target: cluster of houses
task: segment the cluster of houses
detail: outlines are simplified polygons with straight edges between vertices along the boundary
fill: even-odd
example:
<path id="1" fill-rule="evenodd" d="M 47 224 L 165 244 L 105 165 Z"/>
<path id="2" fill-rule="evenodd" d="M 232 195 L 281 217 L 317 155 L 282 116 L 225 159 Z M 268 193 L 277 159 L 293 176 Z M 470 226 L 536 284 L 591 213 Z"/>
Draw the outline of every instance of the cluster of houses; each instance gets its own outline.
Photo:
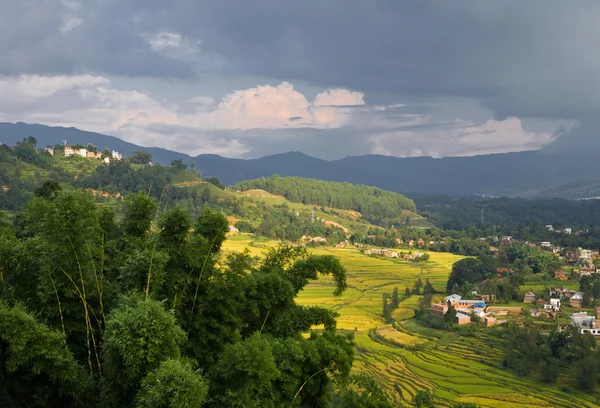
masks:
<path id="1" fill-rule="evenodd" d="M 364 254 L 368 255 L 383 256 L 381 257 L 397 258 L 398 256 L 398 252 L 387 249 L 371 248 L 364 250 Z"/>
<path id="2" fill-rule="evenodd" d="M 400 254 L 396 251 L 385 249 L 374 248 L 371 248 L 364 250 L 363 254 L 392 258 L 396 258 L 400 257 L 405 260 L 415 260 L 420 258 L 424 256 L 424 253 L 420 252 L 416 252 L 408 254 L 404 254 L 400 253 Z"/>
<path id="3" fill-rule="evenodd" d="M 493 326 L 497 324 L 497 320 L 494 314 L 486 311 L 487 309 L 487 304 L 481 300 L 467 300 L 456 294 L 453 294 L 446 297 L 443 302 L 431 304 L 430 315 L 443 321 L 445 315 L 451 306 L 456 310 L 456 314 L 455 323 L 459 325 L 467 324 L 471 323 L 471 316 L 478 316 L 486 326 Z"/>
<path id="4" fill-rule="evenodd" d="M 301 241 L 305 242 L 314 243 L 319 243 L 317 244 L 326 243 L 327 241 L 327 239 L 323 237 L 319 236 L 315 237 L 304 235 L 301 237 Z"/>
<path id="5" fill-rule="evenodd" d="M 99 152 L 88 151 L 86 148 L 74 149 L 70 146 L 65 146 L 64 151 L 64 156 L 67 157 L 78 155 L 85 158 L 89 158 L 102 159 L 103 153 Z M 111 156 L 114 160 L 121 160 L 123 155 L 118 152 L 113 150 Z M 111 158 L 105 157 L 104 160 L 105 163 L 109 163 Z M 53 151 L 51 154 L 53 155 Z"/>
<path id="6" fill-rule="evenodd" d="M 75 149 L 73 147 L 65 145 L 64 150 L 64 157 L 79 156 L 86 158 L 98 159 L 102 160 L 103 152 L 97 152 L 89 151 L 85 148 Z M 121 160 L 123 156 L 119 152 L 112 150 L 111 155 L 112 159 L 117 160 Z M 43 149 L 44 151 L 53 156 L 54 156 L 54 149 L 49 146 Z M 105 157 L 103 160 L 105 163 L 109 163 L 111 158 Z"/>
<path id="7" fill-rule="evenodd" d="M 530 309 L 531 316 L 534 317 L 546 316 L 554 319 L 560 310 L 563 301 L 568 301 L 571 307 L 577 308 L 579 309 L 583 307 L 584 298 L 584 294 L 585 293 L 562 287 L 564 286 L 554 286 L 549 288 L 549 302 L 537 297 L 535 293 L 529 291 L 525 293 L 523 301 L 525 303 L 534 303 L 539 307 Z"/>
<path id="8" fill-rule="evenodd" d="M 549 224 L 550 225 L 546 225 L 546 227 L 550 232 L 554 232 L 568 234 L 568 235 L 572 234 L 572 228 L 566 227 L 568 228 L 560 229 L 562 230 L 555 229 L 553 225 Z"/>

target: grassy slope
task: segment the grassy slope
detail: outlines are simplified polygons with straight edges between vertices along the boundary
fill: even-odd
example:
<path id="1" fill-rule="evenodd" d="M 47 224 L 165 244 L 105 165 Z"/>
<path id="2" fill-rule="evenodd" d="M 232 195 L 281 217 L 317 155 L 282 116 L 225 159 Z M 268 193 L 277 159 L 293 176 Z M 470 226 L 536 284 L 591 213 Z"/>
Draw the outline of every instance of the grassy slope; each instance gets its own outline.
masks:
<path id="1" fill-rule="evenodd" d="M 501 368 L 501 341 L 494 329 L 487 329 L 473 338 L 462 337 L 456 333 L 438 331 L 420 326 L 411 318 L 419 300 L 417 296 L 404 300 L 393 315 L 399 322 L 393 326 L 385 325 L 381 317 L 381 295 L 397 286 L 402 294 L 406 286 L 412 286 L 417 277 L 428 278 L 437 290 L 443 290 L 452 264 L 461 257 L 444 253 L 430 253 L 431 261 L 422 266 L 408 262 L 364 256 L 354 249 L 319 248 L 311 251 L 320 254 L 330 254 L 338 256 L 348 271 L 348 290 L 340 297 L 333 296 L 334 284 L 327 276 L 309 285 L 297 298 L 299 304 L 330 307 L 339 313 L 338 328 L 355 332 L 357 348 L 354 371 L 367 373 L 377 379 L 395 402 L 406 404 L 419 389 L 431 389 L 438 399 L 439 406 L 447 406 L 451 401 L 476 403 L 483 407 L 521 408 L 530 407 L 592 407 L 597 405 L 591 396 L 572 390 L 568 393 L 561 391 L 558 385 L 544 385 L 534 379 L 518 376 Z M 247 247 L 253 255 L 260 255 L 264 249 L 256 247 L 276 245 L 273 241 L 261 240 L 246 234 L 234 234 L 225 243 L 225 251 L 240 251 Z M 559 383 L 568 383 L 568 373 L 562 372 Z"/>

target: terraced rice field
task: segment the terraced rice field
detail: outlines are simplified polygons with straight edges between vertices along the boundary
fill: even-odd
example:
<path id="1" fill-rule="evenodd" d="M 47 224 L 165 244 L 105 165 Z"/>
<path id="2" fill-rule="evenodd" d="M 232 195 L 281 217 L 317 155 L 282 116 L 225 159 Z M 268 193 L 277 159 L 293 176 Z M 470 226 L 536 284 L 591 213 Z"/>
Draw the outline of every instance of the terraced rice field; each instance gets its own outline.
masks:
<path id="1" fill-rule="evenodd" d="M 443 290 L 452 265 L 461 257 L 442 253 L 430 253 L 431 260 L 424 265 L 384 258 L 374 258 L 361 254 L 355 249 L 320 248 L 312 251 L 318 254 L 330 254 L 338 256 L 348 271 L 348 290 L 340 297 L 333 296 L 334 285 L 330 279 L 324 278 L 307 286 L 297 299 L 300 304 L 330 307 L 339 313 L 338 328 L 355 332 L 356 350 L 354 371 L 366 373 L 375 378 L 395 403 L 409 405 L 417 390 L 430 389 L 436 397 L 436 406 L 448 406 L 454 402 L 472 402 L 484 407 L 520 408 L 531 407 L 595 407 L 600 405 L 593 397 L 574 390 L 561 391 L 558 385 L 545 385 L 533 379 L 518 376 L 501 368 L 502 363 L 501 340 L 497 328 L 489 328 L 473 337 L 466 337 L 421 326 L 411 318 L 419 300 L 417 295 L 403 301 L 393 314 L 397 322 L 392 325 L 385 325 L 380 315 L 382 307 L 381 297 L 384 292 L 391 292 L 396 286 L 402 295 L 405 287 L 412 287 L 417 278 L 429 279 L 437 290 Z M 242 234 L 226 241 L 225 250 L 242 250 L 252 239 Z M 562 372 L 559 382 L 568 382 L 568 373 Z M 258 255 L 265 249 L 249 247 L 252 253 Z M 275 242 L 255 242 L 255 244 L 270 246 Z"/>

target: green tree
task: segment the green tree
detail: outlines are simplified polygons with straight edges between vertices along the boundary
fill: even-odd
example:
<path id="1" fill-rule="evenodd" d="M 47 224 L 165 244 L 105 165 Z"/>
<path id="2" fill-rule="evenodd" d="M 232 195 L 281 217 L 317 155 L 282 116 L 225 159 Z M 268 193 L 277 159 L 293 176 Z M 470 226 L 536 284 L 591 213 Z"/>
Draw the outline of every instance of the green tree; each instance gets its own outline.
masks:
<path id="1" fill-rule="evenodd" d="M 444 322 L 447 323 L 455 323 L 457 314 L 457 312 L 454 306 L 450 305 L 448 308 L 447 312 L 444 315 Z"/>
<path id="2" fill-rule="evenodd" d="M 145 151 L 139 150 L 135 150 L 129 158 L 129 160 L 132 164 L 145 165 L 150 163 L 152 159 L 152 157 L 151 153 Z"/>
<path id="3" fill-rule="evenodd" d="M 592 392 L 595 390 L 599 378 L 598 371 L 598 362 L 594 356 L 589 356 L 577 361 L 574 367 L 574 379 L 576 384 L 579 389 Z"/>
<path id="4" fill-rule="evenodd" d="M 210 242 L 210 250 L 213 254 L 219 252 L 228 231 L 228 222 L 225 216 L 221 213 L 210 210 L 209 208 L 205 208 L 203 214 L 198 219 L 195 225 L 195 234 L 202 236 Z"/>
<path id="5" fill-rule="evenodd" d="M 423 293 L 432 294 L 436 293 L 435 292 L 435 290 L 433 286 L 429 281 L 427 278 L 425 284 L 423 288 Z"/>
<path id="6" fill-rule="evenodd" d="M 174 172 L 183 171 L 184 171 L 187 169 L 187 165 L 180 159 L 176 159 L 171 162 L 171 167 Z"/>
<path id="7" fill-rule="evenodd" d="M 435 408 L 433 394 L 428 390 L 419 390 L 415 395 L 413 399 L 413 403 L 416 408 Z"/>
<path id="8" fill-rule="evenodd" d="M 62 188 L 58 182 L 54 180 L 46 180 L 41 186 L 35 189 L 34 194 L 35 196 L 43 198 L 50 200 L 54 198 L 62 189 Z"/>
<path id="9" fill-rule="evenodd" d="M 226 346 L 220 359 L 211 372 L 212 382 L 215 386 L 214 392 L 218 395 L 219 406 L 228 407 L 256 407 L 273 406 L 271 395 L 274 383 L 280 375 L 272 350 L 272 341 L 267 337 L 256 333 L 243 341 Z"/>
<path id="10" fill-rule="evenodd" d="M 141 385 L 136 398 L 136 407 L 143 408 L 182 407 L 196 408 L 200 408 L 206 400 L 208 393 L 208 384 L 199 371 L 194 370 L 189 362 L 184 362 L 180 360 L 170 359 L 163 361 L 156 370 L 151 372 L 142 380 Z"/>
<path id="11" fill-rule="evenodd" d="M 555 383 L 558 377 L 560 369 L 559 362 L 556 358 L 550 358 L 546 360 L 542 360 L 539 365 L 539 370 L 540 378 L 542 382 L 549 383 Z"/>
<path id="12" fill-rule="evenodd" d="M 90 389 L 92 377 L 86 374 L 84 369 L 73 357 L 65 345 L 64 335 L 50 329 L 37 321 L 20 306 L 10 307 L 0 299 L 0 379 L 0 406 L 24 406 L 57 407 L 71 406 L 82 399 Z"/>
<path id="13" fill-rule="evenodd" d="M 392 309 L 397 309 L 399 305 L 400 300 L 399 299 L 399 294 L 398 289 L 399 288 L 395 287 L 392 292 L 391 298 L 390 305 Z"/>
<path id="14" fill-rule="evenodd" d="M 165 311 L 161 303 L 138 295 L 133 295 L 122 298 L 122 303 L 107 319 L 104 339 L 103 368 L 103 396 L 104 406 L 126 406 L 131 404 L 141 383 L 147 372 L 158 369 L 162 363 L 170 359 L 177 359 L 181 356 L 180 347 L 185 342 L 185 334 L 178 326 L 173 314 Z"/>
<path id="15" fill-rule="evenodd" d="M 215 176 L 211 176 L 213 177 L 208 177 L 204 178 L 204 181 L 210 183 L 223 190 L 226 188 L 225 184 L 221 182 L 219 178 Z"/>
<path id="16" fill-rule="evenodd" d="M 140 191 L 139 193 L 128 195 L 125 199 L 125 205 L 124 218 L 122 224 L 125 232 L 131 236 L 141 238 L 149 231 L 152 221 L 156 211 L 156 205 L 153 199 L 150 198 Z"/>
<path id="17" fill-rule="evenodd" d="M 382 315 L 386 323 L 390 323 L 393 322 L 392 313 L 392 308 L 390 302 L 390 298 L 389 294 L 386 293 L 382 295 Z"/>
<path id="18" fill-rule="evenodd" d="M 413 287 L 412 292 L 414 294 L 419 295 L 421 294 L 421 290 L 423 286 L 422 280 L 419 278 L 418 278 Z"/>

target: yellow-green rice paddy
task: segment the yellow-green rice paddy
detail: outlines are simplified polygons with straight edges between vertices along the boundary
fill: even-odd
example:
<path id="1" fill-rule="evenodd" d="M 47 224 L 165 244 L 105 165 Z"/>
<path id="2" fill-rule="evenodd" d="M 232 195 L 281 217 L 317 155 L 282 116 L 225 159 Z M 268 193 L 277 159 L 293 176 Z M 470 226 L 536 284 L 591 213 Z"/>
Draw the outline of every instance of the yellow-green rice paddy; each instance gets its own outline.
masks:
<path id="1" fill-rule="evenodd" d="M 519 377 L 510 371 L 502 369 L 501 339 L 497 328 L 486 329 L 472 337 L 461 336 L 457 333 L 440 331 L 421 326 L 412 318 L 414 309 L 418 307 L 419 297 L 414 296 L 403 301 L 393 314 L 397 322 L 387 326 L 381 317 L 383 292 L 391 293 L 396 286 L 402 296 L 406 287 L 412 287 L 417 278 L 428 279 L 437 290 L 443 290 L 453 263 L 462 257 L 444 253 L 430 253 L 430 261 L 422 264 L 386 258 L 377 258 L 364 255 L 354 248 L 315 248 L 312 253 L 336 255 L 347 269 L 348 289 L 340 298 L 333 295 L 334 286 L 332 280 L 326 277 L 310 284 L 298 296 L 297 303 L 307 305 L 318 305 L 334 309 L 339 313 L 338 328 L 354 332 L 356 345 L 355 372 L 366 373 L 375 378 L 394 402 L 408 407 L 417 390 L 430 389 L 436 397 L 436 406 L 444 407 L 457 402 L 472 402 L 484 407 L 520 408 L 531 407 L 595 407 L 600 405 L 591 395 L 579 392 L 569 385 L 569 372 L 561 372 L 558 384 L 567 384 L 568 388 L 556 384 L 546 385 L 533 378 Z M 271 241 L 261 241 L 246 234 L 236 234 L 226 241 L 225 251 L 241 251 L 246 247 L 255 255 L 260 255 L 266 247 L 277 244 Z"/>

